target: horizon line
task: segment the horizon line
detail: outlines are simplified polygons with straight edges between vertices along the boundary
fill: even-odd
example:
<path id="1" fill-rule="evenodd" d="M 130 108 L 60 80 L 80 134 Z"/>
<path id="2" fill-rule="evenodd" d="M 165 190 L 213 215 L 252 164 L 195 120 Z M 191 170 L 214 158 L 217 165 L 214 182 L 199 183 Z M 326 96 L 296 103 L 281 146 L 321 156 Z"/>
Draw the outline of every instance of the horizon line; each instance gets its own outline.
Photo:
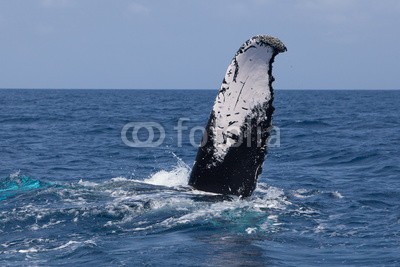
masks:
<path id="1" fill-rule="evenodd" d="M 197 89 L 191 88 L 192 89 L 184 88 L 40 88 L 34 87 L 36 88 L 0 88 L 0 90 L 186 90 L 184 91 L 194 90 L 215 91 L 220 89 L 204 88 L 195 88 Z M 313 88 L 303 89 L 283 88 L 273 88 L 274 91 L 281 91 L 279 90 L 286 91 L 393 91 L 400 90 L 400 88 L 384 89 L 372 89 L 352 88 L 345 89 L 341 88 L 340 89 L 330 88 L 319 89 Z"/>

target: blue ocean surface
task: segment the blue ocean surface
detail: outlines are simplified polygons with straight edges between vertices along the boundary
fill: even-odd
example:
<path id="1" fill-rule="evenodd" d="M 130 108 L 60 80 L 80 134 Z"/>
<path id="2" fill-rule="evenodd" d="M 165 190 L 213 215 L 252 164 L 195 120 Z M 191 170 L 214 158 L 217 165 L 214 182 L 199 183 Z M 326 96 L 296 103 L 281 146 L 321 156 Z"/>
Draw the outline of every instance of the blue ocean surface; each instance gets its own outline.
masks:
<path id="1" fill-rule="evenodd" d="M 256 192 L 250 198 L 228 197 L 196 191 L 186 185 L 201 136 L 200 127 L 205 127 L 217 90 L 0 90 L 0 266 L 125 266 L 400 266 L 400 91 L 275 91 L 273 123 L 275 127 L 274 143 L 270 146 Z M 132 147 L 134 132 L 131 128 L 125 134 L 129 142 L 123 141 L 121 132 L 128 123 L 145 125 L 135 133 L 141 143 L 152 137 L 144 126 L 148 123 L 161 125 L 152 138 L 163 141 L 157 147 Z M 179 131 L 179 120 L 183 126 Z"/>

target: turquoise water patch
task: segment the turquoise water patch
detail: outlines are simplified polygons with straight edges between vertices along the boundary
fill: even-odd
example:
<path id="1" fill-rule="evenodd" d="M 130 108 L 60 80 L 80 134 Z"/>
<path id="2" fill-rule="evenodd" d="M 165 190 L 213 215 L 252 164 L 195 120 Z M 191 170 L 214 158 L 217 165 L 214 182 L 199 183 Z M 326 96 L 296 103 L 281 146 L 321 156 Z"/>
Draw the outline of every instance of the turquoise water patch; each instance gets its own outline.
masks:
<path id="1" fill-rule="evenodd" d="M 0 201 L 4 200 L 19 193 L 19 192 L 23 192 L 42 188 L 49 186 L 49 183 L 45 183 L 41 181 L 33 179 L 29 177 L 24 175 L 20 176 L 19 174 L 15 175 L 10 175 L 10 176 L 6 178 L 2 178 L 0 181 Z"/>

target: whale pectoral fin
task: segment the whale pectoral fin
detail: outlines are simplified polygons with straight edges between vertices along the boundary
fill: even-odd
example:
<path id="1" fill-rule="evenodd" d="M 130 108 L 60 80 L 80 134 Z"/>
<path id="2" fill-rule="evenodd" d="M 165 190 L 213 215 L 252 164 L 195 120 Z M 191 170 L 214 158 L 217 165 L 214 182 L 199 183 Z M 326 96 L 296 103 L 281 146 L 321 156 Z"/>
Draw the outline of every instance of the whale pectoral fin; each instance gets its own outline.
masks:
<path id="1" fill-rule="evenodd" d="M 283 43 L 276 38 L 265 35 L 257 35 L 245 42 L 239 49 L 229 65 L 213 107 L 203 138 L 202 145 L 198 151 L 188 184 L 199 190 L 224 194 L 250 196 L 256 187 L 257 180 L 261 172 L 266 152 L 266 148 L 272 116 L 274 109 L 272 105 L 273 99 L 273 91 L 272 84 L 274 80 L 272 73 L 272 64 L 276 55 L 287 50 Z"/>

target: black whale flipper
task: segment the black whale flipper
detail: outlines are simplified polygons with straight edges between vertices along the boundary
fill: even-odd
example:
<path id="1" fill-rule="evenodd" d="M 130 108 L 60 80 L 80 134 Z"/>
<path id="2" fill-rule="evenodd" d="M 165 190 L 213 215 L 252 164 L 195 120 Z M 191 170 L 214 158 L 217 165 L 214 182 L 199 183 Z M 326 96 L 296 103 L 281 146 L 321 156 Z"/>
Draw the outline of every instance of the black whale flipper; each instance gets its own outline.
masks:
<path id="1" fill-rule="evenodd" d="M 274 109 L 272 105 L 273 99 L 273 91 L 272 84 L 274 80 L 272 73 L 272 64 L 276 55 L 287 50 L 282 42 L 276 38 L 264 35 L 259 35 L 251 38 L 240 47 L 229 65 L 219 92 L 216 99 L 203 137 L 202 144 L 199 148 L 188 184 L 199 190 L 217 193 L 244 196 L 250 196 L 256 187 L 258 177 L 261 173 L 266 152 L 272 116 Z"/>

